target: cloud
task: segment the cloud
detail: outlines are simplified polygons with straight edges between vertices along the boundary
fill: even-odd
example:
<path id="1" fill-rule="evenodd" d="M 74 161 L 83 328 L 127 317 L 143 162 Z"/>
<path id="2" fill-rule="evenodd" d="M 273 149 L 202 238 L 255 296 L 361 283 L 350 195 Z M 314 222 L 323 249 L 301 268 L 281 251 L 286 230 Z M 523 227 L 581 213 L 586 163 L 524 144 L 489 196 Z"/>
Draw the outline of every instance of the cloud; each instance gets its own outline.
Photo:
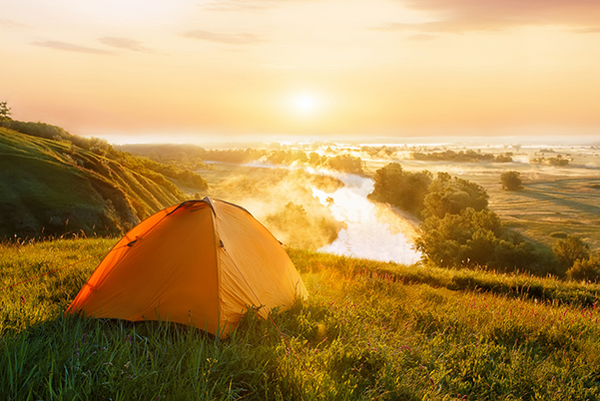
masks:
<path id="1" fill-rule="evenodd" d="M 13 20 L 4 19 L 0 19 L 0 25 L 9 28 L 29 28 L 27 25 L 17 22 Z"/>
<path id="2" fill-rule="evenodd" d="M 426 34 L 414 34 L 416 35 L 411 35 L 406 38 L 408 40 L 413 41 L 417 41 L 421 42 L 424 41 L 428 41 L 437 39 L 437 36 Z"/>
<path id="3" fill-rule="evenodd" d="M 128 38 L 118 37 L 104 37 L 97 39 L 102 43 L 109 46 L 121 49 L 130 50 L 139 52 L 150 53 L 154 52 L 152 49 L 148 48 L 142 44 L 142 42 Z"/>
<path id="4" fill-rule="evenodd" d="M 576 33 L 582 33 L 586 34 L 593 33 L 600 33 L 600 27 L 590 27 L 588 28 L 576 29 L 572 31 Z"/>
<path id="5" fill-rule="evenodd" d="M 493 31 L 501 29 L 497 24 L 492 24 L 483 20 L 469 21 L 447 20 L 440 20 L 442 21 L 437 21 L 422 23 L 390 23 L 378 26 L 370 29 L 385 32 L 408 31 L 415 31 L 431 33 L 458 32 L 473 31 Z"/>
<path id="6" fill-rule="evenodd" d="M 202 7 L 206 10 L 213 11 L 258 11 L 267 9 L 272 7 L 276 5 L 277 1 L 261 0 L 257 1 L 238 0 L 223 0 L 219 1 L 212 1 Z"/>
<path id="7" fill-rule="evenodd" d="M 373 29 L 382 31 L 413 30 L 424 32 L 454 32 L 503 30 L 511 27 L 531 25 L 561 25 L 574 26 L 584 29 L 596 27 L 600 17 L 600 6 L 597 0 L 397 0 L 402 4 L 414 10 L 422 11 L 436 19 L 431 22 L 414 24 L 396 23 L 379 26 Z"/>
<path id="8" fill-rule="evenodd" d="M 261 11 L 278 7 L 279 6 L 284 3 L 288 3 L 294 1 L 311 1 L 309 0 L 212 0 L 201 6 L 206 10 L 211 11 Z"/>
<path id="9" fill-rule="evenodd" d="M 221 34 L 200 30 L 193 30 L 182 33 L 182 36 L 188 38 L 213 42 L 236 45 L 252 45 L 267 42 L 260 37 L 261 36 L 246 33 L 232 34 Z"/>
<path id="10" fill-rule="evenodd" d="M 106 55 L 111 55 L 115 53 L 99 49 L 82 46 L 64 42 L 56 41 L 38 41 L 32 43 L 33 45 L 58 50 L 74 52 L 91 54 Z"/>

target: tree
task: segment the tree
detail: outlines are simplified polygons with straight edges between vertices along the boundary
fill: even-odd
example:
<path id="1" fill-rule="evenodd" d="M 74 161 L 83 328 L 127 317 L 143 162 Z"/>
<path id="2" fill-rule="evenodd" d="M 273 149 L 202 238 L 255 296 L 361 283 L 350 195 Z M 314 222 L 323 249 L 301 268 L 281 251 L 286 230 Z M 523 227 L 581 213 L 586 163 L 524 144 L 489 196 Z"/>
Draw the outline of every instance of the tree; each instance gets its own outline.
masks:
<path id="1" fill-rule="evenodd" d="M 11 119 L 11 111 L 10 107 L 7 106 L 7 102 L 0 102 L 0 120 Z"/>
<path id="2" fill-rule="evenodd" d="M 600 278 L 600 254 L 596 253 L 592 253 L 589 258 L 579 259 L 576 260 L 571 268 L 567 271 L 567 275 L 570 279 L 575 280 L 588 280 L 597 282 Z"/>
<path id="3" fill-rule="evenodd" d="M 363 174 L 363 162 L 361 158 L 348 155 L 338 155 L 328 160 L 328 167 L 334 170 L 344 172 L 356 174 Z"/>
<path id="4" fill-rule="evenodd" d="M 526 240 L 522 235 L 507 230 L 502 224 L 498 216 L 492 211 L 486 209 L 477 211 L 470 207 L 457 214 L 448 213 L 442 218 L 433 215 L 427 218 L 420 228 L 420 236 L 415 240 L 416 249 L 422 252 L 424 261 L 443 267 L 454 268 L 466 268 L 479 267 L 501 271 L 526 270 L 538 275 L 552 274 L 559 275 L 564 274 L 564 269 L 560 269 L 558 262 L 551 253 L 547 254 L 541 248 Z"/>
<path id="5" fill-rule="evenodd" d="M 429 185 L 427 194 L 424 198 L 423 204 L 424 208 L 423 213 L 424 217 L 435 216 L 442 218 L 447 214 L 459 214 L 467 208 L 472 208 L 476 211 L 487 210 L 488 202 L 488 195 L 484 188 L 473 182 L 455 177 L 453 178 L 447 173 L 439 172 L 435 180 Z"/>
<path id="6" fill-rule="evenodd" d="M 553 247 L 552 249 L 557 258 L 564 267 L 571 268 L 577 260 L 581 260 L 588 259 L 590 255 L 589 246 L 586 244 L 577 236 L 570 235 L 563 239 L 559 239 Z"/>
<path id="7" fill-rule="evenodd" d="M 520 177 L 520 173 L 516 171 L 508 171 L 503 173 L 500 178 L 503 190 L 513 191 L 517 191 L 523 189 L 522 181 Z"/>
<path id="8" fill-rule="evenodd" d="M 424 199 L 427 193 L 432 176 L 430 172 L 426 170 L 419 172 L 413 173 L 405 171 L 399 163 L 390 163 L 382 168 L 377 170 L 374 179 L 374 188 L 372 193 L 368 195 L 369 199 L 374 201 L 387 202 L 401 209 L 414 214 L 420 218 Z"/>

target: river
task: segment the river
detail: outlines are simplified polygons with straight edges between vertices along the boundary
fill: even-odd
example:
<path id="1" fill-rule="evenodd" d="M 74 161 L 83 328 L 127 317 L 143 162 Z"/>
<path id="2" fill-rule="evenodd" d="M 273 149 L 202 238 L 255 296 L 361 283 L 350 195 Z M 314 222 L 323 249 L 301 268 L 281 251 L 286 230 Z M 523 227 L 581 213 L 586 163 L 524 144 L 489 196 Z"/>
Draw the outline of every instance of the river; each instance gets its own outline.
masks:
<path id="1" fill-rule="evenodd" d="M 324 252 L 383 261 L 391 261 L 406 264 L 416 263 L 420 258 L 420 253 L 413 249 L 413 244 L 409 238 L 414 238 L 414 226 L 395 212 L 390 206 L 371 202 L 367 199 L 367 195 L 373 190 L 373 180 L 356 175 L 348 174 L 335 174 L 335 177 L 344 182 L 345 186 L 332 193 L 327 193 L 315 188 L 311 188 L 314 196 L 318 198 L 321 203 L 329 208 L 336 219 L 347 223 L 347 228 L 341 230 L 336 240 L 332 243 L 319 249 L 320 252 Z"/>

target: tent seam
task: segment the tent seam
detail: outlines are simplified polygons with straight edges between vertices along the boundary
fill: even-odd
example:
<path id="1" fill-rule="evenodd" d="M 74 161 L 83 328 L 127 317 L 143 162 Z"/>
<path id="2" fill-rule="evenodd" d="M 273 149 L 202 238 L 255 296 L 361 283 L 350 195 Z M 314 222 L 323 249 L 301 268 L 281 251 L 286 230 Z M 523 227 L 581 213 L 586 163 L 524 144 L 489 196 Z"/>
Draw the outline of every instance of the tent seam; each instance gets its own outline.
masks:
<path id="1" fill-rule="evenodd" d="M 225 331 L 226 327 L 221 327 L 222 305 L 221 296 L 222 298 L 221 271 L 221 261 L 219 249 L 224 246 L 219 234 L 217 224 L 217 217 L 216 212 L 213 205 L 209 198 L 208 202 L 203 199 L 203 202 L 207 203 L 212 211 L 211 215 L 213 232 L 214 238 L 214 248 L 216 264 L 217 288 L 217 315 L 218 319 L 217 332 L 217 336 L 221 337 L 221 332 Z M 207 199 L 208 197 L 204 198 Z"/>

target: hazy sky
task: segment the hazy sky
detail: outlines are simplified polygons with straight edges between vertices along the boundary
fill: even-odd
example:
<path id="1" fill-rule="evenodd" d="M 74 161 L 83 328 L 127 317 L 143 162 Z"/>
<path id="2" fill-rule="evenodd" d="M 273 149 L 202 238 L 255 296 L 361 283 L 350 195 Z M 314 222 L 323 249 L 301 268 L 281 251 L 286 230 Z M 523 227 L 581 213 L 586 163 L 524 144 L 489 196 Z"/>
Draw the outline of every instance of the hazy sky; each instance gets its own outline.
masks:
<path id="1" fill-rule="evenodd" d="M 259 134 L 416 136 L 421 135 L 447 135 L 600 134 L 600 1 L 594 0 L 142 0 L 0 0 L 0 101 L 8 101 L 15 119 L 53 123 L 81 135 L 158 135 L 163 139 L 189 134 L 200 140 L 207 135 L 248 135 L 248 139 Z"/>

